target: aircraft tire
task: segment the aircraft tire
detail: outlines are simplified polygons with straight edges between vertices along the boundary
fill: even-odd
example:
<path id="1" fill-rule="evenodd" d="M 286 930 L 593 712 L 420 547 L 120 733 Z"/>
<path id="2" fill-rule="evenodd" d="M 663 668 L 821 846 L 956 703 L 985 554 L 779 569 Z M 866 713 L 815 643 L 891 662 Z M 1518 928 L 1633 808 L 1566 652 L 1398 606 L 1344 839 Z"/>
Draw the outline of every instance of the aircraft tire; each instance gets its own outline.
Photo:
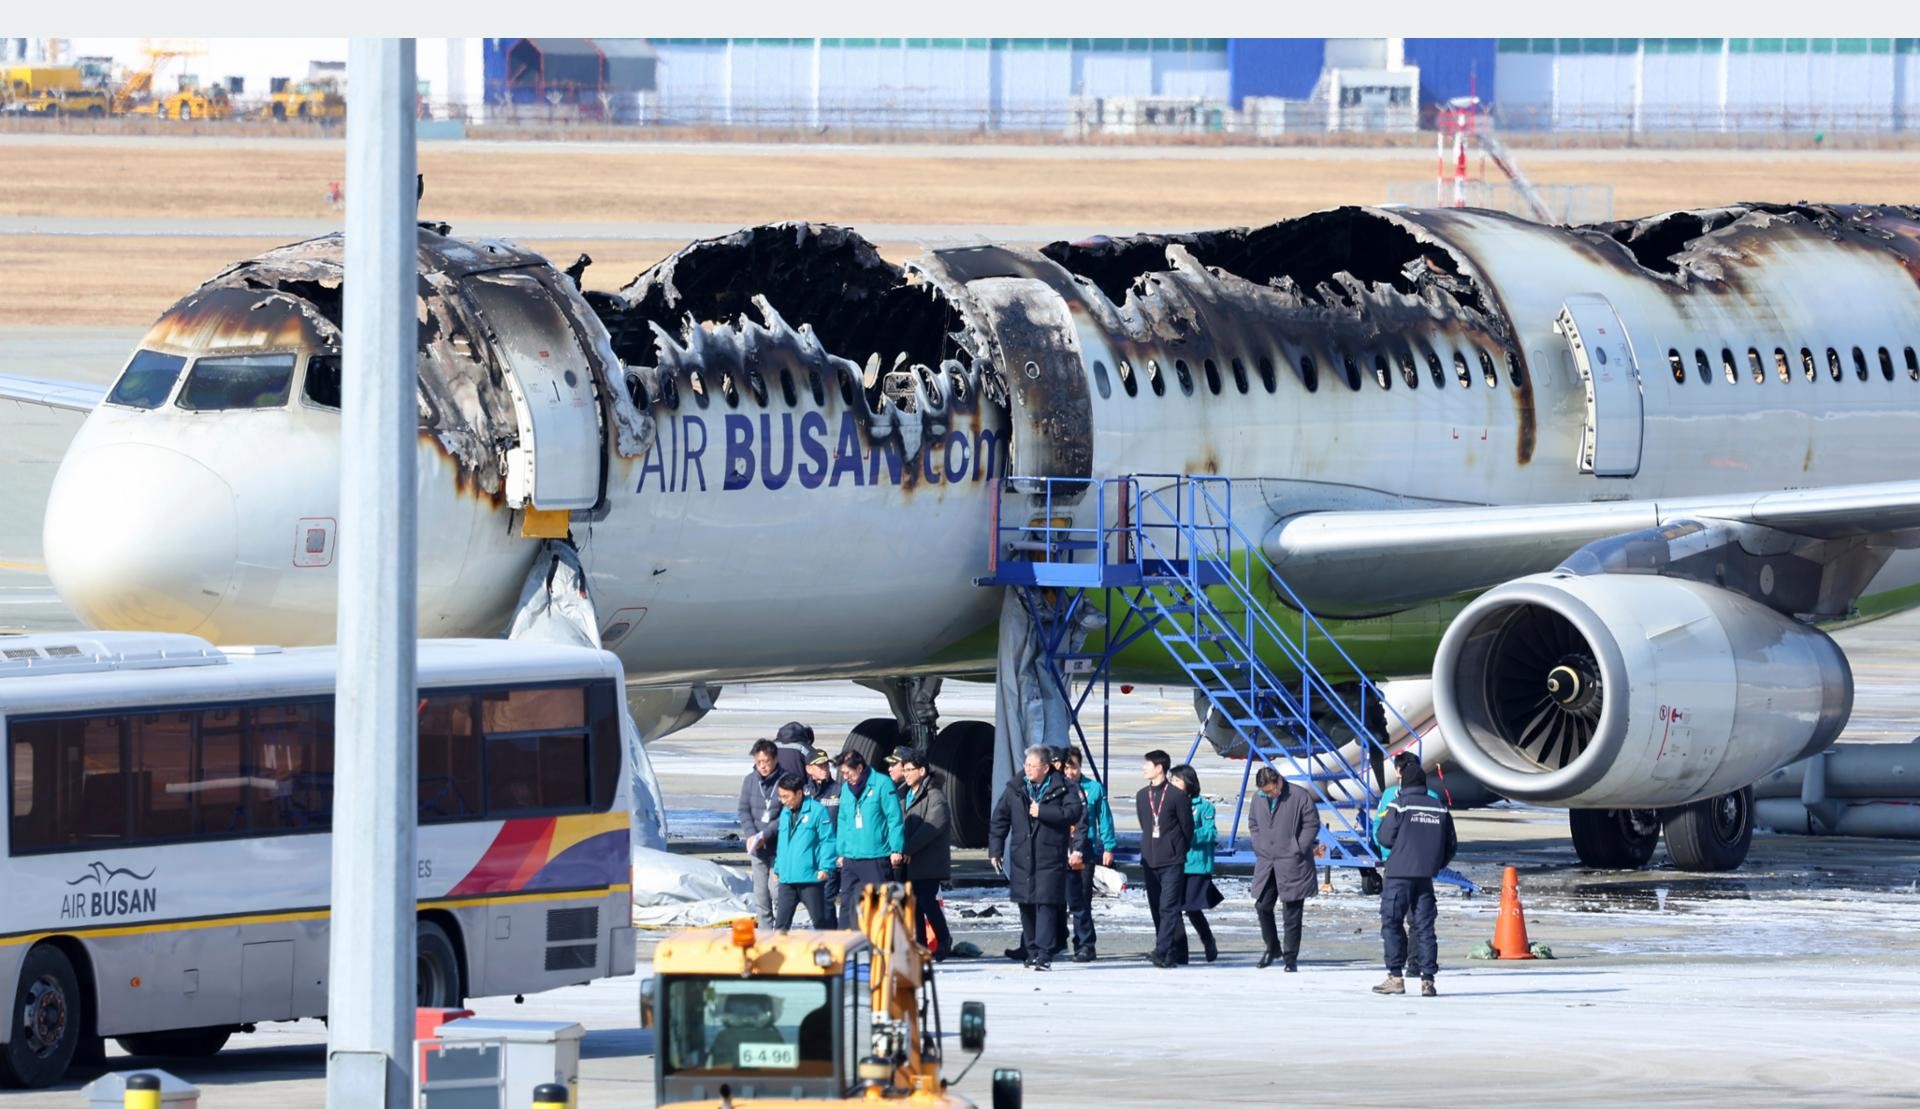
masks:
<path id="1" fill-rule="evenodd" d="M 1669 854 L 1678 869 L 1695 872 L 1718 872 L 1736 869 L 1744 862 L 1750 849 L 1754 820 L 1754 795 L 1752 787 L 1748 786 L 1739 791 L 1703 800 L 1669 811 L 1663 828 Z"/>
<path id="2" fill-rule="evenodd" d="M 889 753 L 899 742 L 899 727 L 891 717 L 864 719 L 852 729 L 843 744 L 842 752 L 856 751 L 863 757 L 869 767 L 877 769 L 879 759 Z"/>
<path id="3" fill-rule="evenodd" d="M 1633 809 L 1573 809 L 1568 812 L 1571 840 L 1581 863 L 1593 869 L 1642 869 L 1650 862 L 1659 840 L 1658 823 L 1636 823 Z"/>
<path id="4" fill-rule="evenodd" d="M 211 1057 L 224 1047 L 233 1031 L 232 1027 L 216 1026 L 134 1034 L 114 1038 L 115 1042 L 130 1055 L 193 1058 Z"/>
<path id="5" fill-rule="evenodd" d="M 993 724 L 982 721 L 962 720 L 949 724 L 936 735 L 928 749 L 928 758 L 937 785 L 947 797 L 951 817 L 953 846 L 971 848 L 985 847 L 994 797 L 991 784 L 994 734 Z"/>

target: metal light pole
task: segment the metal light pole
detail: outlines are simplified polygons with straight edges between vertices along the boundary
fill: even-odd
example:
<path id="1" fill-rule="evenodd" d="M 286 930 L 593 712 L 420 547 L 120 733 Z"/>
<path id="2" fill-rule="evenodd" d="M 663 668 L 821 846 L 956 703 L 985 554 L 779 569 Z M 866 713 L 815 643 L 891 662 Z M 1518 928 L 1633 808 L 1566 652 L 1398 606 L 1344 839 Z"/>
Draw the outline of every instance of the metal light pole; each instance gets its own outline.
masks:
<path id="1" fill-rule="evenodd" d="M 353 39 L 349 50 L 340 555 L 330 946 L 328 1106 L 332 1109 L 401 1109 L 411 1104 L 412 1033 L 415 998 L 416 734 L 416 522 L 415 503 L 417 229 L 414 128 L 416 51 L 412 39 Z"/>

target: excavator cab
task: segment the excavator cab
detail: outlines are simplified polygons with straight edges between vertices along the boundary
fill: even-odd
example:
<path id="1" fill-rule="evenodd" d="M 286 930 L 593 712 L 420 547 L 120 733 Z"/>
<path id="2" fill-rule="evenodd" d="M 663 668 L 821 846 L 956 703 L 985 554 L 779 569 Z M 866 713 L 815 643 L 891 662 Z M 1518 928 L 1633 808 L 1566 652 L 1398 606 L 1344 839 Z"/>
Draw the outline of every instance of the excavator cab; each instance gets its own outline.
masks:
<path id="1" fill-rule="evenodd" d="M 737 920 L 731 929 L 683 932 L 665 939 L 654 952 L 654 977 L 643 989 L 642 1024 L 655 1030 L 656 1105 L 666 1107 L 763 1107 L 900 1098 L 919 1106 L 972 1107 L 974 1103 L 947 1090 L 955 1082 L 940 1078 L 941 1037 L 931 961 L 925 948 L 911 938 L 911 896 L 898 886 L 871 888 L 862 902 L 862 930 L 758 933 L 753 919 Z M 959 1041 L 977 1060 L 985 1045 L 985 1006 L 971 1001 L 962 1007 Z M 994 1109 L 1020 1109 L 1020 1072 L 999 1070 L 994 1077 Z"/>

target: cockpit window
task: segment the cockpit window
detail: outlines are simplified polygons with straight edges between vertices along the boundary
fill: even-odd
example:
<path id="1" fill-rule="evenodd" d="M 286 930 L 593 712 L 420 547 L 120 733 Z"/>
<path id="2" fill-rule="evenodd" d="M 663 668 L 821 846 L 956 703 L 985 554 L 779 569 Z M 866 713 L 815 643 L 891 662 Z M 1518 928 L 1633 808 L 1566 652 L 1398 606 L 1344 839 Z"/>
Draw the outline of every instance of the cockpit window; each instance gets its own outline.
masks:
<path id="1" fill-rule="evenodd" d="M 290 353 L 279 353 L 199 358 L 192 366 L 178 401 L 180 408 L 201 411 L 282 407 L 287 403 L 296 356 Z"/>
<path id="2" fill-rule="evenodd" d="M 303 391 L 306 400 L 316 405 L 337 409 L 341 407 L 341 356 L 329 355 L 312 355 L 308 361 Z"/>
<path id="3" fill-rule="evenodd" d="M 186 360 L 180 356 L 147 350 L 138 350 L 126 370 L 107 397 L 108 403 L 143 409 L 156 408 L 165 402 L 178 378 Z"/>

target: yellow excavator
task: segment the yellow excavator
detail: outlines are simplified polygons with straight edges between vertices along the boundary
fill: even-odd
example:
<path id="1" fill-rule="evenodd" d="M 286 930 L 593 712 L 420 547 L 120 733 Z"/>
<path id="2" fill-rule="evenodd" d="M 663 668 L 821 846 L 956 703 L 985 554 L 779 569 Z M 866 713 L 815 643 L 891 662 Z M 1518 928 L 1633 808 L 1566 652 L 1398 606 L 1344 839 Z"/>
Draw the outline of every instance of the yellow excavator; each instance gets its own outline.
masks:
<path id="1" fill-rule="evenodd" d="M 656 1105 L 663 1109 L 800 1109 L 819 1104 L 903 1103 L 914 1107 L 972 1109 L 975 1103 L 949 1090 L 967 1073 L 950 1080 L 941 1078 L 942 1030 L 931 953 L 915 938 L 912 893 L 900 884 L 866 886 L 859 905 L 857 930 L 758 933 L 754 919 L 736 920 L 730 929 L 679 931 L 657 945 L 652 978 L 642 996 L 642 1024 L 655 1030 Z M 985 1005 L 967 1001 L 961 1011 L 958 1043 L 978 1061 L 985 1044 Z M 1023 1093 L 1020 1071 L 1001 1069 L 992 1075 L 992 1109 L 1019 1109 Z"/>

